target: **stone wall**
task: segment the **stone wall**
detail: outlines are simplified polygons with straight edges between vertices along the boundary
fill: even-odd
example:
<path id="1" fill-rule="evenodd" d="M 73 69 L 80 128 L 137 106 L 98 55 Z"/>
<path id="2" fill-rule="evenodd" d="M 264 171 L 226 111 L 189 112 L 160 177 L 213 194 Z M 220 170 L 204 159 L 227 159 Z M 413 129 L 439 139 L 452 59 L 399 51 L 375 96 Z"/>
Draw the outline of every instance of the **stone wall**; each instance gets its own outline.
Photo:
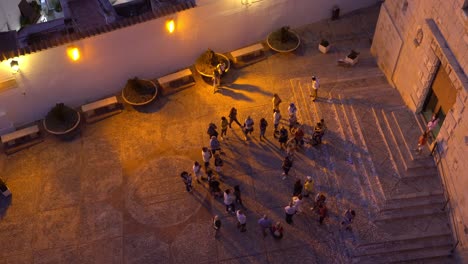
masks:
<path id="1" fill-rule="evenodd" d="M 17 126 L 42 118 L 55 103 L 60 102 L 76 107 L 88 102 L 117 93 L 124 85 L 127 79 L 135 76 L 152 79 L 162 76 L 193 64 L 196 58 L 208 47 L 218 52 L 227 52 L 265 39 L 268 33 L 284 25 L 289 25 L 293 28 L 330 17 L 333 5 L 338 5 L 343 13 L 376 4 L 379 0 L 339 0 L 331 2 L 327 0 L 259 0 L 255 1 L 225 0 L 199 0 L 196 7 L 179 13 L 76 41 L 72 43 L 81 50 L 81 59 L 74 63 L 66 57 L 66 46 L 60 46 L 17 58 L 21 70 L 15 74 L 11 73 L 8 59 L 0 63 L 0 82 L 12 78 L 16 79 L 17 87 L 0 93 L 0 112 L 4 123 L 10 123 Z M 165 30 L 165 21 L 169 18 L 175 19 L 176 29 L 172 35 Z"/>
<path id="2" fill-rule="evenodd" d="M 468 69 L 468 20 L 467 11 L 462 9 L 465 0 L 447 0 L 443 1 L 431 0 L 394 0 L 385 2 L 382 6 L 374 40 L 371 51 L 376 58 L 380 67 L 394 86 L 401 94 L 408 106 L 417 112 L 421 110 L 425 99 L 428 93 L 437 69 L 439 66 L 444 68 L 457 92 L 457 99 L 452 109 L 448 112 L 437 139 L 440 156 L 439 169 L 450 198 L 451 212 L 454 220 L 453 225 L 455 231 L 460 242 L 459 247 L 463 249 L 468 249 L 468 194 L 466 190 L 468 186 L 468 163 L 466 158 L 468 154 L 468 112 L 464 110 L 468 104 L 468 81 L 466 73 Z M 387 45 L 396 43 L 395 33 L 378 32 L 383 29 L 396 31 L 403 41 L 401 49 L 396 49 L 396 45 Z"/>

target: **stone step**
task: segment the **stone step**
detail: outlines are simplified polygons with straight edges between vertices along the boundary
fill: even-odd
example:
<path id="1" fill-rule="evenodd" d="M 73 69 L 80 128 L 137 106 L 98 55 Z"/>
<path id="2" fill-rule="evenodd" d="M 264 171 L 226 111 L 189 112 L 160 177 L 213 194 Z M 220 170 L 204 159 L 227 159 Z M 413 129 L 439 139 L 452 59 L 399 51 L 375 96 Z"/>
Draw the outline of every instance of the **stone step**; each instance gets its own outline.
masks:
<path id="1" fill-rule="evenodd" d="M 436 167 L 426 167 L 422 166 L 420 167 L 414 167 L 407 169 L 407 171 L 402 175 L 404 179 L 405 178 L 409 178 L 428 177 L 439 177 L 438 172 Z"/>
<path id="2" fill-rule="evenodd" d="M 394 220 L 411 218 L 415 218 L 423 216 L 433 216 L 437 215 L 446 214 L 446 212 L 441 210 L 442 206 L 438 203 L 435 204 L 423 205 L 416 207 L 410 207 L 399 210 L 382 211 L 380 215 L 375 219 L 376 222 L 383 221 L 390 221 Z"/>
<path id="3" fill-rule="evenodd" d="M 395 129 L 395 134 L 404 141 L 401 147 L 405 150 L 408 155 L 408 161 L 412 161 L 420 159 L 424 159 L 429 154 L 429 150 L 428 146 L 424 149 L 423 154 L 419 155 L 412 150 L 416 148 L 419 137 L 421 136 L 423 132 L 413 112 L 407 110 L 396 111 L 391 113 L 391 119 L 389 116 L 389 121 L 394 125 Z"/>
<path id="4" fill-rule="evenodd" d="M 407 170 L 402 162 L 402 155 L 399 149 L 392 139 L 393 137 L 391 130 L 392 128 L 386 123 L 383 110 L 372 108 L 373 115 L 376 121 L 376 124 L 382 139 L 383 139 L 385 147 L 389 155 L 391 161 L 400 178 L 403 173 Z"/>
<path id="5" fill-rule="evenodd" d="M 433 247 L 448 246 L 453 246 L 453 240 L 451 234 L 448 232 L 440 232 L 438 233 L 430 234 L 426 234 L 421 236 L 403 240 L 383 242 L 379 243 L 370 244 L 363 246 L 358 246 L 357 250 L 354 253 L 354 257 L 370 256 L 375 255 L 380 255 L 390 253 L 402 253 L 406 251 L 416 250 Z"/>
<path id="6" fill-rule="evenodd" d="M 365 190 L 370 196 L 374 204 L 379 208 L 385 199 L 384 193 L 382 187 L 375 174 L 375 168 L 363 135 L 361 127 L 357 118 L 355 110 L 351 104 L 340 95 L 337 95 L 341 103 L 341 113 L 337 113 L 339 121 L 347 124 L 349 136 L 348 140 L 350 140 L 354 144 L 349 155 L 350 160 L 347 161 L 355 164 L 360 175 L 362 184 Z"/>
<path id="7" fill-rule="evenodd" d="M 449 257 L 453 254 L 451 252 L 452 246 L 450 245 L 440 245 L 442 246 L 427 247 L 419 249 L 402 251 L 403 252 L 393 252 L 382 254 L 366 256 L 357 257 L 353 259 L 353 263 L 371 264 L 390 263 L 400 263 L 412 261 L 413 262 L 418 261 L 415 263 L 424 263 L 433 259 L 444 257 Z"/>
<path id="8" fill-rule="evenodd" d="M 381 209 L 381 212 L 386 211 L 398 210 L 407 209 L 411 209 L 416 208 L 421 206 L 432 205 L 442 208 L 445 203 L 445 196 L 442 194 L 438 194 L 434 195 L 420 196 L 410 198 L 402 199 L 390 199 L 386 201 L 384 205 Z"/>
<path id="9" fill-rule="evenodd" d="M 431 192 L 420 192 L 416 193 L 404 194 L 394 196 L 390 199 L 388 200 L 404 200 L 411 199 L 416 198 L 414 199 L 420 198 L 432 196 L 444 195 L 444 193 L 442 189 L 438 189 L 440 190 L 429 191 Z"/>
<path id="10" fill-rule="evenodd" d="M 412 157 L 410 153 L 410 149 L 408 148 L 408 144 L 404 137 L 401 135 L 401 131 L 398 124 L 394 118 L 393 112 L 389 113 L 382 111 L 382 115 L 384 119 L 385 123 L 389 129 L 391 139 L 399 156 L 406 171 L 408 167 L 406 162 L 412 160 Z M 408 110 L 404 109 L 403 112 Z"/>

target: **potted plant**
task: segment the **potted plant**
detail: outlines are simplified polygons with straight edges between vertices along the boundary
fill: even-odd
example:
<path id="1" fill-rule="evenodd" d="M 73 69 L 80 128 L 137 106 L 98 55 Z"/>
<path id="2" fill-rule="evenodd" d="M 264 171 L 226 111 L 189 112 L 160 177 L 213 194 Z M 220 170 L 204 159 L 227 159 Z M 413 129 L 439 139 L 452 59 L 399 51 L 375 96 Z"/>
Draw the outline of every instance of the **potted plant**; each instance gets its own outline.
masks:
<path id="1" fill-rule="evenodd" d="M 289 26 L 285 26 L 269 34 L 267 38 L 267 43 L 270 48 L 278 52 L 290 52 L 295 50 L 299 47 L 300 43 L 300 39 L 298 34 L 290 30 Z"/>
<path id="2" fill-rule="evenodd" d="M 327 40 L 323 39 L 322 38 L 321 42 L 320 42 L 318 47 L 319 51 L 325 54 L 330 50 L 331 46 L 329 42 Z"/>
<path id="3" fill-rule="evenodd" d="M 212 77 L 215 70 L 220 63 L 224 63 L 226 67 L 225 68 L 225 72 L 229 71 L 230 66 L 230 62 L 228 58 L 224 55 L 213 51 L 210 49 L 208 49 L 198 57 L 195 63 L 195 68 L 200 75 L 207 77 Z"/>
<path id="4" fill-rule="evenodd" d="M 149 80 L 144 79 L 140 79 L 136 77 L 128 80 L 122 92 L 122 97 L 125 102 L 131 105 L 135 105 L 137 106 L 141 105 L 145 105 L 153 101 L 156 97 L 158 93 L 158 88 L 155 83 Z"/>
<path id="5" fill-rule="evenodd" d="M 47 114 L 43 121 L 43 125 L 45 130 L 50 133 L 66 139 L 70 138 L 69 136 L 73 137 L 76 134 L 72 132 L 78 131 L 78 127 L 81 119 L 79 112 L 67 106 L 62 103 L 57 103 Z"/>
<path id="6" fill-rule="evenodd" d="M 345 61 L 347 63 L 351 65 L 351 66 L 355 65 L 358 61 L 359 55 L 360 53 L 353 50 L 351 50 L 349 54 L 346 56 Z"/>

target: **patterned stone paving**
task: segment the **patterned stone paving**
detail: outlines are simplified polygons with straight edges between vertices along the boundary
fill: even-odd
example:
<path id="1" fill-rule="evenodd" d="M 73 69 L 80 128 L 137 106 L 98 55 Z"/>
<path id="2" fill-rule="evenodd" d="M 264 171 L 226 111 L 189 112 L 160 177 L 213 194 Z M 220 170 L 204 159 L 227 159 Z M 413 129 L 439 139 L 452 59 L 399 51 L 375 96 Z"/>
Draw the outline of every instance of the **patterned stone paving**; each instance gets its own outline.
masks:
<path id="1" fill-rule="evenodd" d="M 79 137 L 69 142 L 62 142 L 50 136 L 43 143 L 9 156 L 0 156 L 0 171 L 13 193 L 11 203 L 0 219 L 1 263 L 349 263 L 353 249 L 360 241 L 371 241 L 377 237 L 384 238 L 389 235 L 373 222 L 378 201 L 369 190 L 372 182 L 362 174 L 367 170 L 369 175 L 380 174 L 383 180 L 381 188 L 387 191 L 398 185 L 398 180 L 392 176 L 394 169 L 378 134 L 368 106 L 391 107 L 403 104 L 398 96 L 381 96 L 383 92 L 394 95 L 395 91 L 386 84 L 369 53 L 370 40 L 379 10 L 377 6 L 357 12 L 338 21 L 323 21 L 297 28 L 305 44 L 297 54 L 275 54 L 256 64 L 228 73 L 227 82 L 220 93 L 213 95 L 211 87 L 198 77 L 194 87 L 159 99 L 152 105 L 135 109 L 129 106 L 121 114 L 85 127 Z M 232 106 L 238 108 L 240 121 L 250 114 L 256 123 L 253 138 L 245 143 L 239 126 L 228 129 L 228 139 L 222 142 L 225 163 L 221 189 L 241 185 L 247 218 L 247 233 L 238 232 L 235 217 L 226 214 L 222 199 L 211 199 L 205 182 L 198 184 L 194 181 L 194 193 L 187 194 L 179 176 L 182 170 L 190 171 L 194 160 L 201 161 L 201 147 L 209 144 L 206 128 L 209 122 L 220 123 L 220 117 L 227 114 Z M 296 102 L 299 108 L 299 120 L 310 134 L 319 118 L 325 118 L 328 128 L 323 145 L 308 147 L 296 154 L 293 168 L 287 180 L 281 180 L 281 159 L 285 155 L 272 135 L 271 96 L 277 92 L 283 100 L 281 111 L 286 118 L 288 102 Z M 315 179 L 316 190 L 326 193 L 329 217 L 321 227 L 318 223 L 318 216 L 310 212 L 311 198 L 305 198 L 304 213 L 294 216 L 294 225 L 285 224 L 283 207 L 289 202 L 295 179 L 305 180 L 308 174 Z M 346 124 L 339 116 L 343 108 L 338 94 L 343 94 L 355 108 L 374 168 L 359 158 L 367 152 L 354 143 L 346 128 L 357 124 Z M 285 225 L 285 237 L 279 241 L 261 235 L 256 222 L 264 214 Z M 336 59 L 344 57 L 350 48 L 361 50 L 361 61 L 353 69 L 336 67 Z M 341 214 L 348 206 L 357 210 L 358 214 L 353 232 L 340 231 Z M 320 98 L 315 104 L 311 104 L 309 79 L 312 74 L 320 76 L 322 83 Z M 316 50 L 316 43 L 322 36 L 334 43 L 331 54 L 323 55 Z M 262 116 L 270 123 L 265 141 L 258 140 L 258 123 Z M 219 238 L 215 239 L 210 218 L 215 214 L 221 215 L 222 226 Z M 383 86 L 374 94 L 359 91 L 361 86 Z M 417 228 L 429 228 L 435 221 L 416 224 Z M 358 150 L 360 155 L 351 153 Z"/>

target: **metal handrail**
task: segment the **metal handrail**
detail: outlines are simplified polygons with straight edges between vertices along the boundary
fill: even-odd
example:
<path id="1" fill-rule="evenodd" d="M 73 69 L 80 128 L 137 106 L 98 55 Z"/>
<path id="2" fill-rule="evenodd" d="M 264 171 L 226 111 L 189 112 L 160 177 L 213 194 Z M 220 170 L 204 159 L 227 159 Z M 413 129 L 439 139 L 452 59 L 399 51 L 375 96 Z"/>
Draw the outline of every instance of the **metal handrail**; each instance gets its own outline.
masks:
<path id="1" fill-rule="evenodd" d="M 438 141 L 435 141 L 434 146 L 431 152 L 431 154 L 435 159 L 437 168 L 438 168 L 439 173 L 442 180 L 442 184 L 444 189 L 444 195 L 446 199 L 446 201 L 442 209 L 440 210 L 445 211 L 448 207 L 450 211 L 451 207 L 452 209 L 450 202 L 450 195 L 448 191 L 447 186 L 445 179 L 445 171 L 442 163 L 442 159 L 439 150 L 438 145 Z M 449 213 L 449 217 L 451 221 L 452 230 L 456 241 L 450 252 L 453 254 L 456 249 L 460 243 L 460 240 L 458 234 L 458 227 L 455 221 L 453 213 Z"/>

